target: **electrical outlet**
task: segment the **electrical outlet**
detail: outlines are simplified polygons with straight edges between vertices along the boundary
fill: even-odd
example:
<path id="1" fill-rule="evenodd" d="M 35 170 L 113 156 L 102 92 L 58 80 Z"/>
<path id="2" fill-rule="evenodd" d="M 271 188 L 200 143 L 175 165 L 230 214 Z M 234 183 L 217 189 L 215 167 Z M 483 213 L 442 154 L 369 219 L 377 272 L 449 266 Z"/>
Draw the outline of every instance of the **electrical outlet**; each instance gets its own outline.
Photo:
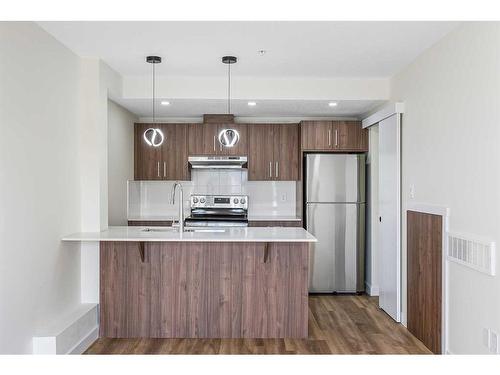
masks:
<path id="1" fill-rule="evenodd" d="M 490 330 L 489 339 L 489 349 L 491 353 L 497 354 L 499 353 L 498 348 L 498 336 L 496 332 Z"/>

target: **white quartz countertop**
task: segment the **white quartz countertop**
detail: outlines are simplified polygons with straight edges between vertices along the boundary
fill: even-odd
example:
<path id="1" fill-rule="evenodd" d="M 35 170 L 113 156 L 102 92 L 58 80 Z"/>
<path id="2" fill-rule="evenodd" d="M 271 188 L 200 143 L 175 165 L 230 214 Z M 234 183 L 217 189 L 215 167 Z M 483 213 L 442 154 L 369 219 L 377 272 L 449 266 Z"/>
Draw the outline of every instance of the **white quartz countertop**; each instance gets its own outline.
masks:
<path id="1" fill-rule="evenodd" d="M 268 215 L 270 216 L 262 215 L 248 215 L 248 220 L 251 221 L 301 221 L 301 218 L 294 216 L 286 216 Z M 164 216 L 131 216 L 126 220 L 131 221 L 177 221 L 177 216 L 170 216 L 166 215 Z M 186 215 L 189 216 L 189 214 Z"/>
<path id="2" fill-rule="evenodd" d="M 317 242 L 316 238 L 302 228 L 294 227 L 272 227 L 216 228 L 217 232 L 212 229 L 198 229 L 194 232 L 190 232 L 178 233 L 177 228 L 163 227 L 138 227 L 118 226 L 116 227 L 110 227 L 106 230 L 99 232 L 84 232 L 72 234 L 64 237 L 61 241 L 83 241 L 87 242 L 106 241 L 157 242 L 265 242 Z M 149 231 L 144 230 L 149 228 L 153 230 Z"/>

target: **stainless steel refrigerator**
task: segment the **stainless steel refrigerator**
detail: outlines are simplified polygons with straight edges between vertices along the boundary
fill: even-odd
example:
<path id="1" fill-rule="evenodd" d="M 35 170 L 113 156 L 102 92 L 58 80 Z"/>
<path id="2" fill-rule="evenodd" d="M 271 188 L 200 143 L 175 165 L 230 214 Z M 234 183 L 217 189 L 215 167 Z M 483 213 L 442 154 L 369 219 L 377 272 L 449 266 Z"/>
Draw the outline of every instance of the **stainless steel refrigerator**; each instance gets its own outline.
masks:
<path id="1" fill-rule="evenodd" d="M 319 240 L 311 247 L 310 258 L 310 269 L 309 292 L 331 292 L 348 293 L 364 291 L 364 267 L 365 227 L 365 154 L 306 154 L 305 159 L 305 194 L 306 228 Z"/>

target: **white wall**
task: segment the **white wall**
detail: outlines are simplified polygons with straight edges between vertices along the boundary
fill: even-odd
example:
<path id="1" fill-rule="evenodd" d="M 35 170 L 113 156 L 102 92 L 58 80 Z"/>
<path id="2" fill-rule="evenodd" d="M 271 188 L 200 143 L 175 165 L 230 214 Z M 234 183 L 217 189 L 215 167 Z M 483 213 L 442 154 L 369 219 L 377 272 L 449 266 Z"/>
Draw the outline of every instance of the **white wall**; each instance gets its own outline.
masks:
<path id="1" fill-rule="evenodd" d="M 127 225 L 127 180 L 133 180 L 134 176 L 134 122 L 138 121 L 136 116 L 124 108 L 108 99 L 108 225 Z"/>
<path id="2" fill-rule="evenodd" d="M 32 336 L 44 325 L 77 306 L 80 301 L 80 255 L 78 247 L 60 244 L 60 236 L 80 230 L 80 173 L 78 152 L 80 61 L 77 57 L 34 23 L 0 22 L 0 235 L 0 353 L 32 353 Z"/>
<path id="3" fill-rule="evenodd" d="M 414 185 L 416 202 L 450 207 L 450 230 L 469 233 L 487 237 L 498 242 L 500 238 L 500 147 L 500 23 L 465 23 L 428 50 L 403 71 L 392 79 L 392 100 L 405 102 L 402 130 L 402 189 L 403 211 L 409 200 L 409 186 Z M 451 262 L 449 280 L 449 350 L 453 353 L 488 353 L 482 342 L 483 328 L 488 327 L 500 333 L 500 276 L 491 277 Z M 403 219 L 403 290 L 406 291 L 406 227 Z M 406 292 L 403 296 L 404 313 L 406 317 Z M 500 265 L 497 256 L 497 270 Z"/>

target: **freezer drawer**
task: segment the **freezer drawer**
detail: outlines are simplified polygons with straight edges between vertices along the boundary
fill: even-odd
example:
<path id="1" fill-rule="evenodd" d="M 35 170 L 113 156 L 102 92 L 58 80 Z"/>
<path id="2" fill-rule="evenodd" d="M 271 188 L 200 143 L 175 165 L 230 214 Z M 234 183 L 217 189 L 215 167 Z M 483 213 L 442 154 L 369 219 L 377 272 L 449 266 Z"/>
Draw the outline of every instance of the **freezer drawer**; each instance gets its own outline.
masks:
<path id="1" fill-rule="evenodd" d="M 355 292 L 364 290 L 364 204 L 344 204 L 308 203 L 307 208 L 307 230 L 313 234 L 319 241 L 311 246 L 309 265 L 310 269 L 309 292 Z"/>
<path id="2" fill-rule="evenodd" d="M 306 202 L 322 203 L 329 202 L 341 203 L 350 202 L 365 203 L 365 197 L 364 179 L 365 171 L 365 154 L 308 154 L 306 157 Z"/>

